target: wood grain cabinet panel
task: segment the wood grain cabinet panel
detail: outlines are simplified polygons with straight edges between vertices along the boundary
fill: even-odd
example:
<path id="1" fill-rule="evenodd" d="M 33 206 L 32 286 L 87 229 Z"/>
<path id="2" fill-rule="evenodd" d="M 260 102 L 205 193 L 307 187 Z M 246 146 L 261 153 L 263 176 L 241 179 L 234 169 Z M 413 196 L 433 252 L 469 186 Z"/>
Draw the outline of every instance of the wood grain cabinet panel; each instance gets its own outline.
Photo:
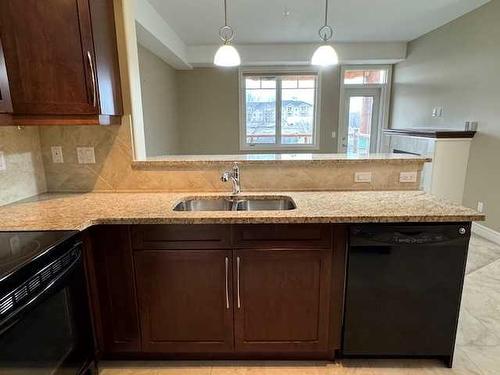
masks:
<path id="1" fill-rule="evenodd" d="M 14 118 L 19 117 L 27 124 L 46 123 L 48 118 L 56 122 L 80 123 L 105 122 L 113 122 L 110 118 L 105 119 L 101 116 L 118 116 L 122 114 L 122 106 L 112 0 L 1 0 L 0 7 L 1 36 L 3 43 L 13 108 Z"/>
<path id="2" fill-rule="evenodd" d="M 248 225 L 236 225 L 233 229 L 233 243 L 236 248 L 310 248 L 323 248 L 327 249 L 331 248 L 332 234 L 331 225 L 311 224 L 250 224 Z"/>
<path id="3" fill-rule="evenodd" d="M 290 353 L 311 352 L 324 352 L 328 351 L 331 260 L 331 251 L 327 250 L 236 250 L 234 264 L 235 306 L 235 342 L 236 352 L 286 352 Z"/>
<path id="4" fill-rule="evenodd" d="M 231 250 L 165 250 L 134 252 L 142 329 L 142 347 L 145 352 L 160 353 L 196 353 L 231 352 L 233 348 L 233 310 L 231 278 Z"/>
<path id="5" fill-rule="evenodd" d="M 90 229 L 91 247 L 89 254 L 89 274 L 96 326 L 98 343 L 100 351 L 107 355 L 115 353 L 140 352 L 140 330 L 134 276 L 132 252 L 128 226 L 106 226 L 95 227 Z"/>
<path id="6" fill-rule="evenodd" d="M 133 247 L 137 250 L 162 250 L 169 249 L 173 250 L 192 249 L 219 249 L 231 247 L 230 238 L 230 226 L 226 225 L 205 225 L 201 224 L 195 225 L 156 225 L 137 225 L 133 227 L 132 232 Z"/>
<path id="7" fill-rule="evenodd" d="M 9 85 L 7 73 L 4 56 L 2 42 L 0 38 L 0 114 L 12 112 L 12 105 L 11 101 Z"/>

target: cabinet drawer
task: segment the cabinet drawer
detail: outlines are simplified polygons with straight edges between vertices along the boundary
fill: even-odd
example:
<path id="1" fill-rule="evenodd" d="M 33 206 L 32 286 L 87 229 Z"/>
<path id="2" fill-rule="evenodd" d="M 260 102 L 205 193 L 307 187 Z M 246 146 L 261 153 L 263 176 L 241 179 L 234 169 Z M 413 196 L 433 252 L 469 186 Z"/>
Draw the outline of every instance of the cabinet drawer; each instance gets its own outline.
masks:
<path id="1" fill-rule="evenodd" d="M 331 248 L 332 232 L 330 225 L 307 224 L 277 224 L 275 225 L 263 224 L 257 225 L 240 225 L 234 226 L 233 233 L 233 243 L 235 248 L 327 248 Z"/>
<path id="2" fill-rule="evenodd" d="M 132 245 L 134 249 L 141 250 L 143 249 L 148 250 L 154 249 L 159 250 L 164 249 L 168 250 L 199 249 L 215 249 L 230 248 L 230 227 L 225 225 L 137 225 L 132 228 Z"/>

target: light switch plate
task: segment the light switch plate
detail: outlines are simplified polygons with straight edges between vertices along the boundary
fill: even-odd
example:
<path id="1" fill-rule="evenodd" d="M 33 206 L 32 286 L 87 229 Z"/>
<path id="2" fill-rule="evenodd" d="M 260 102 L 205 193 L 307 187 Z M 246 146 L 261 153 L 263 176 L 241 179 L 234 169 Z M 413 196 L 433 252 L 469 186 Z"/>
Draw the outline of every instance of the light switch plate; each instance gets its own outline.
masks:
<path id="1" fill-rule="evenodd" d="M 61 146 L 52 146 L 51 148 L 52 158 L 52 162 L 55 163 L 64 163 L 62 148 Z"/>
<path id="2" fill-rule="evenodd" d="M 413 172 L 400 172 L 400 176 L 399 181 L 401 183 L 413 183 L 417 182 L 418 173 L 415 171 Z"/>
<path id="3" fill-rule="evenodd" d="M 356 183 L 371 183 L 372 181 L 372 172 L 355 172 L 355 176 L 354 179 Z"/>
<path id="4" fill-rule="evenodd" d="M 96 164 L 95 157 L 94 147 L 77 147 L 77 153 L 78 163 L 81 164 Z"/>
<path id="5" fill-rule="evenodd" d="M 0 151 L 0 171 L 4 171 L 6 170 L 6 166 L 5 155 L 3 151 Z"/>
<path id="6" fill-rule="evenodd" d="M 485 212 L 484 211 L 484 202 L 478 201 L 477 207 L 477 211 L 481 213 Z"/>

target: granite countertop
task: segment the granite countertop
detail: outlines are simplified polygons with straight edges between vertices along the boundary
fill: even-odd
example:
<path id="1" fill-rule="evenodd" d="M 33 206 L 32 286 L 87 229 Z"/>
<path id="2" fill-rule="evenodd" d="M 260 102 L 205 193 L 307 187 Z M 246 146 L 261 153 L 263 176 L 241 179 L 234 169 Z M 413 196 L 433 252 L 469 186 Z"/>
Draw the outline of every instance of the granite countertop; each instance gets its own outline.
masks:
<path id="1" fill-rule="evenodd" d="M 224 223 L 350 223 L 373 222 L 434 222 L 475 221 L 484 220 L 485 216 L 471 209 L 445 202 L 421 191 L 379 191 L 347 192 L 334 192 L 243 193 L 241 197 L 258 195 L 273 196 L 290 196 L 295 202 L 298 208 L 288 211 L 216 212 L 176 212 L 172 210 L 173 206 L 185 197 L 211 197 L 225 195 L 218 193 L 93 193 L 71 194 L 45 194 L 8 205 L 0 207 L 0 231 L 55 230 L 82 230 L 95 224 L 154 224 L 168 223 L 175 224 Z"/>
<path id="2" fill-rule="evenodd" d="M 243 165 L 271 165 L 276 164 L 281 166 L 310 165 L 318 166 L 323 165 L 353 164 L 362 163 L 398 164 L 398 165 L 418 162 L 423 163 L 432 161 L 432 159 L 426 156 L 422 156 L 397 153 L 376 153 L 364 155 L 336 154 L 331 153 L 327 154 L 298 153 L 268 154 L 260 153 L 256 154 L 218 155 L 187 155 L 171 156 L 173 155 L 151 157 L 145 160 L 137 160 L 132 162 L 133 169 L 151 169 L 169 167 L 194 167 L 227 166 L 228 163 L 236 162 Z"/>

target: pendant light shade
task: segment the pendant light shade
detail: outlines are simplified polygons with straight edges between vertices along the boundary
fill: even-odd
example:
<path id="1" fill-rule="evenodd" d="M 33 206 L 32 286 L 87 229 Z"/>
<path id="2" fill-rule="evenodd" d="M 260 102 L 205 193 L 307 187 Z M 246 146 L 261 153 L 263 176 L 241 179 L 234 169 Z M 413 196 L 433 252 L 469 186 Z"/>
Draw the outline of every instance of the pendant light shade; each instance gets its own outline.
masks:
<path id="1" fill-rule="evenodd" d="M 337 65 L 339 61 L 337 53 L 331 45 L 325 44 L 316 49 L 312 57 L 311 62 L 312 65 L 321 66 L 325 66 L 323 67 Z"/>
<path id="2" fill-rule="evenodd" d="M 234 38 L 234 31 L 231 26 L 228 25 L 227 18 L 227 0 L 224 0 L 224 26 L 220 28 L 219 32 L 219 36 L 223 42 L 223 44 L 217 51 L 214 57 L 214 64 L 218 66 L 227 67 L 232 67 L 239 66 L 241 62 L 240 56 L 236 48 L 231 45 L 231 43 Z"/>
<path id="3" fill-rule="evenodd" d="M 324 44 L 317 48 L 312 57 L 311 62 L 312 65 L 321 66 L 325 67 L 330 66 L 338 65 L 339 61 L 338 55 L 333 46 L 327 42 L 333 37 L 333 31 L 332 27 L 328 25 L 328 0 L 325 0 L 325 20 L 324 25 L 320 28 L 318 33 Z"/>
<path id="4" fill-rule="evenodd" d="M 241 62 L 240 56 L 236 48 L 229 44 L 225 44 L 220 47 L 217 51 L 214 57 L 214 64 L 218 66 L 227 67 L 231 67 L 240 66 Z"/>

